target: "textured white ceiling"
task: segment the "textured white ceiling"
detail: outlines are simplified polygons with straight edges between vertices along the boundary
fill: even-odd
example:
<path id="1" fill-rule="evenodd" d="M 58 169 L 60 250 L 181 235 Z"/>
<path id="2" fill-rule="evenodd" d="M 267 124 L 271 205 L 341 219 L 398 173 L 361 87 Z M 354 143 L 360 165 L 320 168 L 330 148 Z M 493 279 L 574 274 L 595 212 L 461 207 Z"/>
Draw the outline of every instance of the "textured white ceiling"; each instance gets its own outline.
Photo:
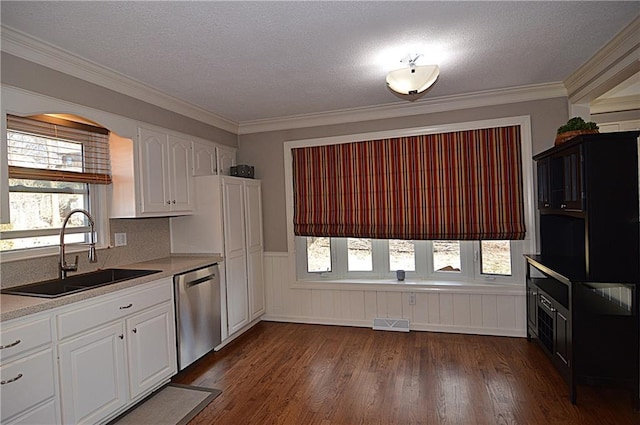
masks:
<path id="1" fill-rule="evenodd" d="M 486 90 L 563 81 L 640 13 L 640 2 L 396 2 L 275 2 L 149 1 L 17 2 L 2 0 L 1 7 L 2 23 L 153 87 L 161 91 L 237 122 L 313 113 L 402 102 L 385 88 L 385 76 L 408 53 L 423 52 L 424 64 L 435 61 L 441 68 L 441 77 L 423 99 Z"/>

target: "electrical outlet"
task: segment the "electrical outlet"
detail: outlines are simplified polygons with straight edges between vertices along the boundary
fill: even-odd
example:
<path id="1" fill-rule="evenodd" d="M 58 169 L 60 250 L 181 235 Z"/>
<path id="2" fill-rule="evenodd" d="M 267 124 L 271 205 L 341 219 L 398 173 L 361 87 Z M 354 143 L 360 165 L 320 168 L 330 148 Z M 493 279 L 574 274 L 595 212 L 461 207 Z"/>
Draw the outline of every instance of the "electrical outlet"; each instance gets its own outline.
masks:
<path id="1" fill-rule="evenodd" d="M 114 239 L 116 248 L 117 247 L 122 246 L 126 246 L 127 244 L 127 237 L 126 233 L 114 233 Z"/>
<path id="2" fill-rule="evenodd" d="M 414 293 L 409 293 L 408 296 L 408 301 L 409 305 L 415 305 L 416 303 L 416 294 Z"/>

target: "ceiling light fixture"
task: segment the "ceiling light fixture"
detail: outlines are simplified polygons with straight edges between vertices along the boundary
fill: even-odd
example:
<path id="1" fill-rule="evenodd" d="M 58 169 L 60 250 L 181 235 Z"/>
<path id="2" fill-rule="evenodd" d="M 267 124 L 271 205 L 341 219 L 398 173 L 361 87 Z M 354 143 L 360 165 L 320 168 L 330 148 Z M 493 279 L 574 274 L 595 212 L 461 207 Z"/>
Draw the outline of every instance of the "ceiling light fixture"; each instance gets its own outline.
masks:
<path id="1" fill-rule="evenodd" d="M 408 67 L 406 67 L 389 72 L 386 78 L 387 85 L 395 94 L 404 99 L 413 101 L 427 93 L 426 90 L 434 84 L 439 75 L 439 67 L 436 65 L 431 65 L 417 66 L 416 62 L 420 55 L 409 56 L 402 60 L 401 63 L 408 63 Z"/>

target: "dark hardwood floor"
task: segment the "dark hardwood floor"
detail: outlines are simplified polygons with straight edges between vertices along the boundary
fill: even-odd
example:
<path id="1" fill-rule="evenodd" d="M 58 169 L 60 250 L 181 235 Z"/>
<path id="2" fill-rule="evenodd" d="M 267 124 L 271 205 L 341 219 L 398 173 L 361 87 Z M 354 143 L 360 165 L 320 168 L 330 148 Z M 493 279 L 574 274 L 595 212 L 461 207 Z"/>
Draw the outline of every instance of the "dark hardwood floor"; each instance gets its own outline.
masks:
<path id="1" fill-rule="evenodd" d="M 578 405 L 572 405 L 568 398 L 568 387 L 539 348 L 525 339 L 422 332 L 398 333 L 359 328 L 262 322 L 218 353 L 211 353 L 176 376 L 174 382 L 221 389 L 223 393 L 191 421 L 189 425 L 214 424 L 289 424 L 296 425 L 403 424 L 545 424 L 608 425 L 640 424 L 640 413 L 633 411 L 630 393 L 626 391 L 579 386 Z"/>

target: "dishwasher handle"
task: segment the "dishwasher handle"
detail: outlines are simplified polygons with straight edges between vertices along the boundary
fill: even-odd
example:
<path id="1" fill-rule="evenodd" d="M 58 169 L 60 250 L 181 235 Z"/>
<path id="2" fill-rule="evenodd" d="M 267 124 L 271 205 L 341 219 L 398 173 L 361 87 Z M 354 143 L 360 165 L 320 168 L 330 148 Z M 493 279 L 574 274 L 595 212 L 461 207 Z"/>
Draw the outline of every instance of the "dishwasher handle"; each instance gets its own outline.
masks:
<path id="1" fill-rule="evenodd" d="M 186 282 L 186 288 L 189 288 L 211 280 L 215 279 L 216 275 L 214 274 L 210 274 L 212 275 L 205 276 L 195 280 Z"/>

